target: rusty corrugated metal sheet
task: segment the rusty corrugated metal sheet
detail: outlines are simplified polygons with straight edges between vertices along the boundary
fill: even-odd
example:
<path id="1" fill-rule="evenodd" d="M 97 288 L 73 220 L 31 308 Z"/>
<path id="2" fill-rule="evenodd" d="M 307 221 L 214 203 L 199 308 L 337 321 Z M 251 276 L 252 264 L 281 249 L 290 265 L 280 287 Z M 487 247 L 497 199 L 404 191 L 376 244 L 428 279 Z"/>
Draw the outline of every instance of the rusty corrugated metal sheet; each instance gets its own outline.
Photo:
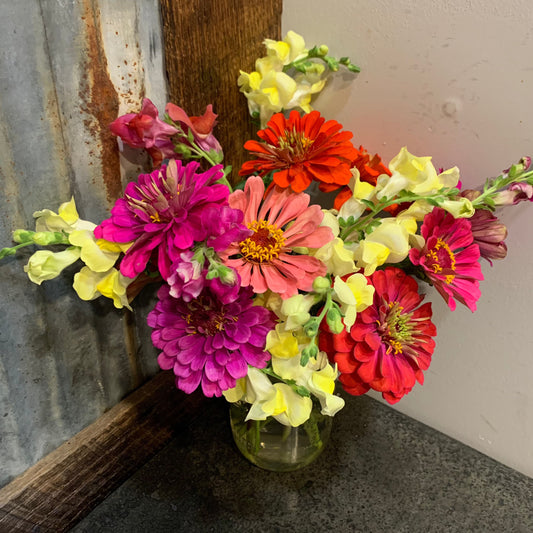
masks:
<path id="1" fill-rule="evenodd" d="M 136 161 L 119 160 L 115 141 L 109 134 L 106 125 L 119 114 L 139 107 L 144 94 L 160 106 L 165 102 L 166 92 L 162 54 L 159 3 L 155 0 L 21 0 L 0 3 L 0 232 L 0 247 L 10 244 L 12 228 L 33 226 L 32 212 L 45 207 L 53 210 L 74 195 L 82 217 L 99 223 L 105 216 L 126 181 L 134 177 L 143 167 Z M 29 282 L 22 268 L 31 252 L 0 262 L 0 486 L 8 481 L 110 408 L 130 390 L 156 371 L 155 353 L 148 338 L 144 318 L 152 302 L 148 296 L 134 316 L 125 316 L 108 301 L 81 302 L 74 296 L 69 273 L 39 287 Z"/>

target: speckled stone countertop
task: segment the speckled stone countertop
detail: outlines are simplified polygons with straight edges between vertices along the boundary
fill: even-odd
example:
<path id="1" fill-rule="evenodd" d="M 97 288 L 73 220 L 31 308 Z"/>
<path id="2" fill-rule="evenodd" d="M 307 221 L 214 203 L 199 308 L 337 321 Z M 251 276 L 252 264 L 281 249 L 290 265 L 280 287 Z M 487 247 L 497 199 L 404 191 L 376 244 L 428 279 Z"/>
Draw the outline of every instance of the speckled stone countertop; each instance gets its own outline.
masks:
<path id="1" fill-rule="evenodd" d="M 188 430 L 173 440 L 72 530 L 77 533 L 111 532 L 115 533 L 200 532 L 387 532 L 401 533 L 424 532 L 533 532 L 533 480 L 367 397 L 349 398 L 345 408 L 335 417 L 331 439 L 325 451 L 314 463 L 299 471 L 280 474 L 262 470 L 247 462 L 234 447 L 230 431 L 227 402 L 215 400 L 205 416 L 190 426 Z"/>

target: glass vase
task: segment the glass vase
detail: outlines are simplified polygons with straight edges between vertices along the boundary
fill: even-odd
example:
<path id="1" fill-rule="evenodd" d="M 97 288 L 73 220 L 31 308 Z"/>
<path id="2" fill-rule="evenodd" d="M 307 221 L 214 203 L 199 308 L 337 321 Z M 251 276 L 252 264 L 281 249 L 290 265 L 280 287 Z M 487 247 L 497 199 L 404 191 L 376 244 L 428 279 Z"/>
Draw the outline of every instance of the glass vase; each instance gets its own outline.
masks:
<path id="1" fill-rule="evenodd" d="M 240 452 L 252 463 L 266 470 L 281 472 L 294 471 L 307 465 L 317 458 L 325 447 L 329 439 L 332 421 L 332 417 L 321 414 L 318 402 L 313 404 L 310 418 L 303 424 L 297 427 L 287 426 L 282 424 L 272 417 L 262 420 L 253 420 L 245 421 L 250 405 L 244 402 L 235 402 L 230 405 L 230 420 L 233 437 Z"/>

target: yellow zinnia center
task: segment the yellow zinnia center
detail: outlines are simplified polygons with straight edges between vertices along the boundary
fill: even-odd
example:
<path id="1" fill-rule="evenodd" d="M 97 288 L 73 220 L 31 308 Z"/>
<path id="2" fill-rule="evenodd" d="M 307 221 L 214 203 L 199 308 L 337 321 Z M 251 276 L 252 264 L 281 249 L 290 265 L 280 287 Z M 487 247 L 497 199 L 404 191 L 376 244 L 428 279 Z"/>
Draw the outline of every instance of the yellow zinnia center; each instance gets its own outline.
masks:
<path id="1" fill-rule="evenodd" d="M 254 221 L 247 224 L 248 228 L 254 232 L 250 237 L 240 243 L 240 252 L 247 261 L 260 263 L 269 262 L 277 258 L 284 245 L 285 241 L 282 230 L 264 220 L 259 221 Z"/>
<path id="2" fill-rule="evenodd" d="M 455 256 L 446 242 L 439 238 L 436 244 L 427 254 L 429 260 L 429 265 L 433 270 L 433 272 L 437 274 L 441 273 L 444 269 L 448 271 L 453 270 L 454 272 L 456 263 Z M 448 284 L 452 283 L 455 277 L 455 274 L 450 274 L 445 277 L 445 282 Z"/>

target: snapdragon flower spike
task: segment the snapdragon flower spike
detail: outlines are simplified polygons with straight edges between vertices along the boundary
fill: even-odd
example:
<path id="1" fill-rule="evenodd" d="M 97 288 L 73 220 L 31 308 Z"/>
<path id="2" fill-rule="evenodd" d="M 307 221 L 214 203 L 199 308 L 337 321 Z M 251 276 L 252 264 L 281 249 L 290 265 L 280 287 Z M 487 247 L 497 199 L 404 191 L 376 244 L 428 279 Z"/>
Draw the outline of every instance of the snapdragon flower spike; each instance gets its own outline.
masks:
<path id="1" fill-rule="evenodd" d="M 274 327 L 274 317 L 265 307 L 253 305 L 252 292 L 249 288 L 241 289 L 239 279 L 232 285 L 225 285 L 216 278 L 207 281 L 203 291 L 197 298 L 189 301 L 173 298 L 168 285 L 163 285 L 158 293 L 159 301 L 148 316 L 148 324 L 153 330 L 152 337 L 153 345 L 162 350 L 158 357 L 158 363 L 163 370 L 173 369 L 176 379 L 176 387 L 190 394 L 200 385 L 205 396 L 221 396 L 223 391 L 235 387 L 236 380 L 247 375 L 248 365 L 264 369 L 271 355 L 265 349 L 267 333 Z"/>
<path id="2" fill-rule="evenodd" d="M 162 278 L 167 280 L 172 273 L 171 264 L 180 262 L 182 252 L 186 251 L 196 242 L 205 242 L 217 252 L 225 248 L 230 240 L 246 237 L 250 232 L 241 223 L 243 216 L 241 212 L 228 206 L 229 189 L 224 185 L 215 183 L 223 174 L 221 165 L 215 166 L 205 172 L 198 173 L 199 163 L 193 162 L 183 165 L 181 161 L 170 160 L 167 166 L 148 174 L 139 175 L 138 181 L 128 184 L 123 198 L 117 200 L 111 212 L 111 217 L 95 228 L 95 237 L 118 243 L 133 242 L 121 262 L 120 270 L 123 275 L 133 278 L 144 271 L 152 255 L 157 256 L 157 265 Z M 213 211 L 219 216 L 214 223 Z"/>

